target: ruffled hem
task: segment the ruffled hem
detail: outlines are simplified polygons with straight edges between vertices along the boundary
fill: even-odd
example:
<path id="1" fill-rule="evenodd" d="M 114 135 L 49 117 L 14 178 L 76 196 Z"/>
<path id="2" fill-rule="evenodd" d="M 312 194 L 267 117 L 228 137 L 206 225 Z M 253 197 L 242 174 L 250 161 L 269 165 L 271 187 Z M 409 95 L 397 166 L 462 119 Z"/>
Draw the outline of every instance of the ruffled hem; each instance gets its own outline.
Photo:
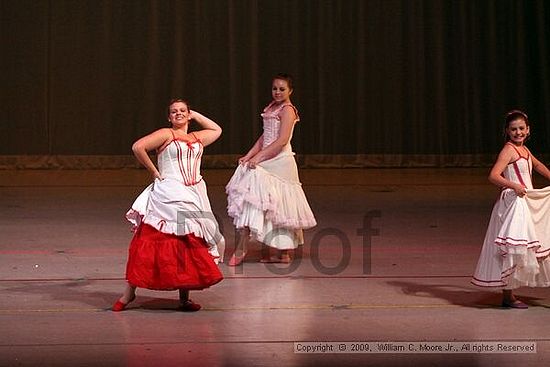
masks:
<path id="1" fill-rule="evenodd" d="M 501 277 L 502 281 L 506 284 L 506 288 L 513 289 L 524 286 L 531 287 L 550 287 L 550 259 L 546 258 L 538 261 L 534 249 L 530 249 L 524 254 L 510 254 L 506 256 Z"/>
<path id="2" fill-rule="evenodd" d="M 544 248 L 538 240 L 514 240 L 498 238 L 495 240 L 495 244 L 498 248 L 498 251 L 504 256 L 527 256 L 527 253 L 533 252 L 536 258 L 544 258 L 550 255 L 550 248 Z"/>
<path id="3" fill-rule="evenodd" d="M 507 289 L 514 289 L 525 286 L 530 287 L 550 287 L 550 259 L 548 256 L 544 257 L 539 257 L 537 253 L 538 246 L 526 247 L 528 246 L 512 246 L 507 253 L 502 253 L 502 246 L 495 244 L 493 254 L 482 253 L 475 273 L 471 281 L 472 284 L 482 287 L 503 287 Z"/>
<path id="4" fill-rule="evenodd" d="M 183 236 L 168 235 L 146 224 L 141 224 L 136 232 L 130 245 L 126 274 L 126 278 L 130 284 L 137 287 L 158 290 L 173 290 L 178 289 L 197 290 L 207 288 L 221 281 L 223 277 L 213 258 L 207 251 L 207 245 L 204 240 L 191 234 Z"/>
<path id="5" fill-rule="evenodd" d="M 270 173 L 265 169 L 259 166 L 253 169 L 239 165 L 226 187 L 226 192 L 228 196 L 228 214 L 238 223 L 239 219 L 247 216 L 248 204 L 262 212 L 265 220 L 270 221 L 274 227 L 280 227 L 290 229 L 305 229 L 313 227 L 317 224 L 302 188 L 300 182 L 290 182 Z"/>
<path id="6" fill-rule="evenodd" d="M 205 240 L 209 245 L 209 253 L 222 263 L 223 255 L 225 247 L 225 241 L 219 229 L 218 222 L 211 211 L 204 181 L 192 186 L 186 186 L 175 180 L 167 179 L 161 181 L 157 179 L 145 189 L 136 199 L 126 214 L 126 218 L 132 224 L 134 232 L 143 222 L 166 234 L 181 236 L 192 234 Z"/>
<path id="7" fill-rule="evenodd" d="M 509 290 L 524 286 L 533 287 L 550 287 L 550 252 L 548 230 L 549 225 L 548 218 L 548 202 L 540 200 L 550 200 L 550 191 L 546 188 L 541 190 L 529 190 L 526 196 L 522 198 L 518 197 L 513 191 L 508 189 L 503 191 L 493 210 L 476 271 L 471 282 L 477 286 L 488 287 L 504 287 Z"/>
<path id="8" fill-rule="evenodd" d="M 263 212 L 247 203 L 245 203 L 244 217 L 235 218 L 234 222 L 235 228 L 241 228 L 248 227 L 250 230 L 250 237 L 255 240 L 260 242 L 268 246 L 281 250 L 287 250 L 296 248 L 304 243 L 303 233 L 303 229 L 291 229 L 278 227 L 274 227 L 272 222 L 265 220 Z"/>
<path id="9" fill-rule="evenodd" d="M 145 215 L 131 208 L 126 214 L 126 218 L 133 224 L 133 231 L 136 231 L 142 223 L 149 225 L 160 232 L 170 235 L 183 236 L 190 234 L 203 239 L 208 245 L 208 251 L 215 259 L 216 263 L 223 262 L 218 247 L 223 251 L 225 242 L 221 233 L 212 233 L 202 225 L 194 221 L 186 221 L 185 225 L 167 221 L 152 214 Z"/>
<path id="10" fill-rule="evenodd" d="M 497 276 L 492 277 L 481 274 L 475 274 L 471 281 L 472 284 L 482 287 L 496 287 L 510 289 L 515 289 L 521 287 L 550 287 L 550 260 L 548 257 L 543 259 L 537 259 L 535 254 L 532 252 L 529 256 L 523 255 L 509 255 L 503 264 L 501 273 Z"/>

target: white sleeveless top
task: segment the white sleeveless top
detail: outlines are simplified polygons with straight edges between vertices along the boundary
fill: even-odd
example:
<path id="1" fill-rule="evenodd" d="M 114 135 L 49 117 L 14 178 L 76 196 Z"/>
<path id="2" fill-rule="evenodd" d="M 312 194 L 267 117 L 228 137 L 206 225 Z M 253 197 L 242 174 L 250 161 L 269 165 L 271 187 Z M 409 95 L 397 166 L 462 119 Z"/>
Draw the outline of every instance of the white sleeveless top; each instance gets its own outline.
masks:
<path id="1" fill-rule="evenodd" d="M 179 140 L 175 138 L 163 149 L 158 154 L 157 161 L 159 172 L 163 178 L 173 179 L 181 182 L 187 186 L 195 185 L 202 180 L 200 170 L 201 160 L 203 152 L 203 144 L 198 140 L 191 142 L 186 142 Z"/>
<path id="2" fill-rule="evenodd" d="M 532 178 L 531 180 L 532 170 L 532 160 L 529 152 L 527 157 L 523 157 L 518 150 L 513 144 L 509 144 L 515 149 L 519 156 L 517 160 L 511 163 L 509 163 L 503 172 L 503 176 L 507 179 L 513 182 L 522 184 L 524 186 L 528 189 L 533 189 Z"/>

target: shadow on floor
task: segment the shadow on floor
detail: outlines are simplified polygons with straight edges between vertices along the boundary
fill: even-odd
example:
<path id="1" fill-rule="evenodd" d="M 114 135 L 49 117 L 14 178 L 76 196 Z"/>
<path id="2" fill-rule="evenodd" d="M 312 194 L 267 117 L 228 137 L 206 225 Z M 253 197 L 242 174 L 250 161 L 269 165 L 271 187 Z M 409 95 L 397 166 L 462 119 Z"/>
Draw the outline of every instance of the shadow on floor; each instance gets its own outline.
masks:
<path id="1" fill-rule="evenodd" d="M 435 298 L 447 301 L 451 304 L 466 307 L 483 309 L 490 308 L 501 309 L 501 292 L 497 289 L 491 291 L 483 290 L 476 291 L 470 288 L 447 284 L 420 284 L 412 282 L 398 281 L 388 281 L 387 284 L 394 287 L 400 288 L 403 294 L 424 298 Z M 532 306 L 550 308 L 549 306 L 540 302 L 541 298 L 521 295 L 521 289 L 514 293 L 520 299 L 524 302 Z"/>
<path id="2" fill-rule="evenodd" d="M 43 282 L 34 282 L 20 286 L 6 287 L 3 293 L 22 293 L 36 296 L 41 295 L 50 299 L 44 302 L 37 301 L 34 305 L 35 308 L 40 308 L 42 304 L 51 301 L 69 302 L 77 304 L 85 304 L 92 307 L 100 309 L 110 310 L 115 301 L 121 296 L 123 289 L 123 283 L 121 283 L 120 293 L 101 291 L 95 291 L 88 288 L 93 285 L 94 281 L 84 280 L 74 280 L 76 281 L 58 282 L 54 284 Z M 162 295 L 167 292 L 159 292 L 159 297 L 143 296 L 138 293 L 137 300 L 132 303 L 129 309 L 136 308 L 148 310 L 157 310 L 176 311 L 179 304 L 177 299 L 163 298 Z"/>

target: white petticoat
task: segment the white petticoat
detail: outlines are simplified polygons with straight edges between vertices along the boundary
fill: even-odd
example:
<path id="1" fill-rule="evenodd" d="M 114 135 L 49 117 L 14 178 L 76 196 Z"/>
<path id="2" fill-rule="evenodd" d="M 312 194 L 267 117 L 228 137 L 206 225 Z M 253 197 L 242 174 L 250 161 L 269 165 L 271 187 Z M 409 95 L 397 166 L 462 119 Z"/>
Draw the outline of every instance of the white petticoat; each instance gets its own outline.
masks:
<path id="1" fill-rule="evenodd" d="M 248 227 L 253 238 L 271 247 L 283 250 L 295 248 L 304 242 L 302 229 L 310 228 L 316 225 L 316 221 L 307 200 L 299 180 L 297 168 L 293 152 L 283 151 L 278 156 L 262 162 L 253 169 L 243 165 L 239 165 L 226 187 L 226 192 L 228 196 L 228 214 L 233 218 L 233 222 L 236 228 Z"/>
<path id="2" fill-rule="evenodd" d="M 206 185 L 203 180 L 194 185 L 188 186 L 177 180 L 166 178 L 162 180 L 157 179 L 142 192 L 133 203 L 131 209 L 126 213 L 126 217 L 136 228 L 141 223 L 147 223 L 163 233 L 174 234 L 180 236 L 191 233 L 204 239 L 209 245 L 209 252 L 217 261 L 224 261 L 220 257 L 220 253 L 224 254 L 225 242 L 211 208 L 207 194 Z"/>
<path id="3" fill-rule="evenodd" d="M 503 190 L 493 209 L 479 260 L 472 281 L 476 285 L 486 287 L 504 287 L 508 289 L 514 289 L 522 286 L 539 287 L 550 287 L 550 221 L 550 186 L 543 189 L 528 189 L 525 197 L 518 197 L 512 189 Z"/>

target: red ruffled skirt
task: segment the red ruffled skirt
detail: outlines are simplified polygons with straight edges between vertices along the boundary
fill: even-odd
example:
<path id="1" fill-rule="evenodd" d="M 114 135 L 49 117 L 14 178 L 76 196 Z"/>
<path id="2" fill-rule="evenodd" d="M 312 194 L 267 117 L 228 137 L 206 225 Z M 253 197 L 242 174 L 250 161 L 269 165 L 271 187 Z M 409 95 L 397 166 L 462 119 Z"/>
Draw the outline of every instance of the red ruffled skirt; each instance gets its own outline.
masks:
<path id="1" fill-rule="evenodd" d="M 143 222 L 138 228 L 130 244 L 126 273 L 126 278 L 130 284 L 137 287 L 158 290 L 173 290 L 177 289 L 198 290 L 209 287 L 221 281 L 224 277 L 208 251 L 208 246 L 205 240 L 192 234 L 178 236 L 164 233 Z"/>

